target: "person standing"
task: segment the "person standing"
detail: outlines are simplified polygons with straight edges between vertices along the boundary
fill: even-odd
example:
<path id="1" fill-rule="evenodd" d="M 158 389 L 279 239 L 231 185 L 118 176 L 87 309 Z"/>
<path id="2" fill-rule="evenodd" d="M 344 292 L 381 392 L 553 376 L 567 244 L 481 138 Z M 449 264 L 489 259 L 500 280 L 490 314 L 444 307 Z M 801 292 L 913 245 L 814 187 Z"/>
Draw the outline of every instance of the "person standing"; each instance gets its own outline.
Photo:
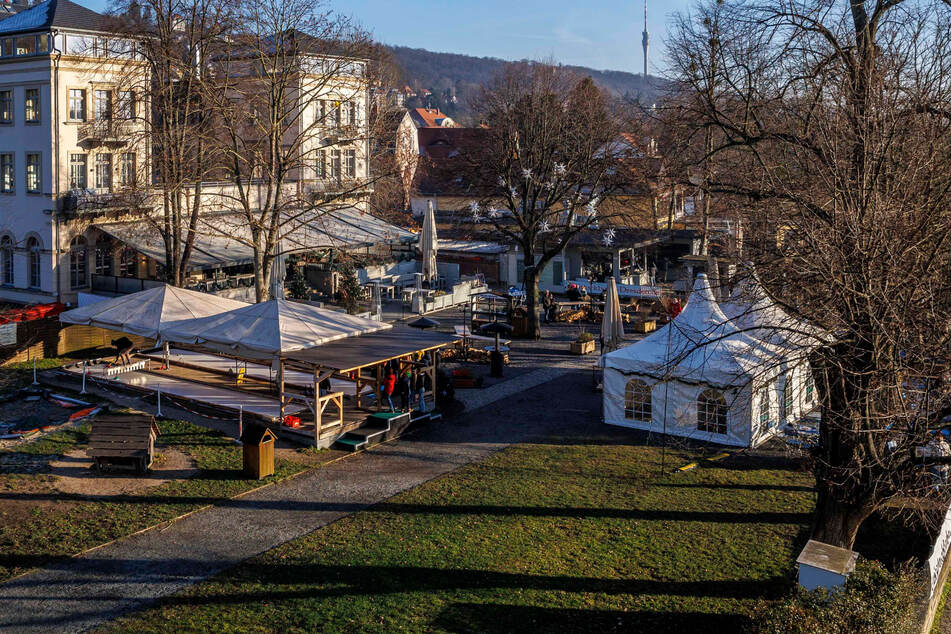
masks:
<path id="1" fill-rule="evenodd" d="M 649 269 L 649 283 L 652 287 L 656 285 L 656 276 L 657 270 L 656 263 L 652 263 Z"/>
<path id="2" fill-rule="evenodd" d="M 425 393 L 429 376 L 425 371 L 417 370 L 414 374 L 414 389 L 418 403 L 418 410 L 422 413 L 427 413 L 427 408 L 425 400 Z"/>
<path id="3" fill-rule="evenodd" d="M 388 369 L 383 381 L 383 385 L 381 389 L 383 397 L 384 395 L 391 412 L 395 412 L 395 408 L 392 399 L 393 394 L 396 387 L 397 378 L 391 367 Z"/>
<path id="4" fill-rule="evenodd" d="M 408 368 L 400 375 L 398 386 L 398 392 L 401 404 L 400 411 L 410 411 L 410 407 L 412 399 L 412 370 Z"/>

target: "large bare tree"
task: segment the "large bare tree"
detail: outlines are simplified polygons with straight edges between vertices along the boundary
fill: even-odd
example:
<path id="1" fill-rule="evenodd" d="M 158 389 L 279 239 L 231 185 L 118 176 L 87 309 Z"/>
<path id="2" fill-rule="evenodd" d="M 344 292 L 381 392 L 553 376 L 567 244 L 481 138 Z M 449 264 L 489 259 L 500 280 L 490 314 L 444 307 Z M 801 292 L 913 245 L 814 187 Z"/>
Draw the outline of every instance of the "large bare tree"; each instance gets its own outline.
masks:
<path id="1" fill-rule="evenodd" d="M 828 543 L 851 548 L 862 522 L 875 511 L 936 492 L 915 452 L 929 440 L 929 430 L 946 404 L 951 300 L 951 177 L 951 25 L 948 6 L 936 0 L 787 0 L 770 2 L 719 0 L 702 2 L 692 14 L 680 18 L 668 49 L 681 94 L 666 105 L 671 123 L 691 129 L 703 148 L 694 167 L 703 175 L 704 188 L 731 202 L 746 222 L 743 261 L 750 260 L 763 286 L 787 311 L 822 328 L 831 340 L 810 352 L 822 416 L 818 445 L 812 454 L 818 496 L 812 537 Z"/>
<path id="2" fill-rule="evenodd" d="M 462 153 L 478 189 L 485 194 L 484 205 L 473 210 L 477 220 L 484 219 L 522 251 L 525 264 L 524 277 L 531 336 L 540 337 L 538 283 L 543 270 L 579 232 L 598 227 L 600 202 L 616 191 L 625 180 L 623 159 L 630 155 L 631 147 L 621 141 L 621 119 L 617 108 L 592 80 L 557 66 L 540 63 L 509 64 L 482 92 L 474 107 L 485 124 L 484 134 Z"/>

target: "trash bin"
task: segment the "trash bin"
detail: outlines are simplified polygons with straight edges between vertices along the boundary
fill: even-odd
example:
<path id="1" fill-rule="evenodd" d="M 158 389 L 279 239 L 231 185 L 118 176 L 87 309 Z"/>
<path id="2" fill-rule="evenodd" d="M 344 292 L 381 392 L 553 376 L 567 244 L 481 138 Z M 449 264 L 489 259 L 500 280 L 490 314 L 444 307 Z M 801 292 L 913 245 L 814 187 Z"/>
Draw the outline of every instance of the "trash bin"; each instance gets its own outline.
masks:
<path id="1" fill-rule="evenodd" d="M 248 425 L 244 430 L 240 438 L 243 448 L 243 471 L 248 478 L 260 479 L 274 474 L 274 444 L 277 436 L 264 425 Z"/>

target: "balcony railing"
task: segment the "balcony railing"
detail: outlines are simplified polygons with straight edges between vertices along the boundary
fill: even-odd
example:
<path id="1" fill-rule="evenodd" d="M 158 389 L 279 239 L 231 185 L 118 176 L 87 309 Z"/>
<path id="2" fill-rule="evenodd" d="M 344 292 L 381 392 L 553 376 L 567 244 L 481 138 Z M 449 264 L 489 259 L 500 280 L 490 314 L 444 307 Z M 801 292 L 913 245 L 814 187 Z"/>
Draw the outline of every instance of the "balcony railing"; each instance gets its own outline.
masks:
<path id="1" fill-rule="evenodd" d="M 78 140 L 79 144 L 94 145 L 124 145 L 130 142 L 133 131 L 132 122 L 118 119 L 100 119 L 80 126 L 78 132 Z"/>

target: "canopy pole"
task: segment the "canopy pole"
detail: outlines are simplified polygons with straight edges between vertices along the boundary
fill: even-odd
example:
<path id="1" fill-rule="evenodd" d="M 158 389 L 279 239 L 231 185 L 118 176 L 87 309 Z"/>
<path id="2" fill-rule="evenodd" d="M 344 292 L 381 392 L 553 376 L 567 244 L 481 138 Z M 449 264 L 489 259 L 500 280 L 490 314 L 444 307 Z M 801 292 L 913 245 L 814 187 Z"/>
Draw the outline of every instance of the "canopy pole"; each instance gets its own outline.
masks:
<path id="1" fill-rule="evenodd" d="M 319 442 L 321 427 L 321 416 L 322 410 L 320 398 L 320 391 L 318 375 L 319 373 L 319 367 L 315 365 L 314 368 L 314 417 L 315 421 L 314 436 L 315 445 L 319 447 Z"/>
<path id="2" fill-rule="evenodd" d="M 170 366 L 170 347 L 168 341 L 164 341 L 164 359 L 165 371 L 169 370 Z"/>
<path id="3" fill-rule="evenodd" d="M 279 393 L 280 403 L 279 414 L 280 422 L 283 426 L 284 421 L 285 401 L 285 382 L 284 359 L 279 357 L 278 372 Z"/>

